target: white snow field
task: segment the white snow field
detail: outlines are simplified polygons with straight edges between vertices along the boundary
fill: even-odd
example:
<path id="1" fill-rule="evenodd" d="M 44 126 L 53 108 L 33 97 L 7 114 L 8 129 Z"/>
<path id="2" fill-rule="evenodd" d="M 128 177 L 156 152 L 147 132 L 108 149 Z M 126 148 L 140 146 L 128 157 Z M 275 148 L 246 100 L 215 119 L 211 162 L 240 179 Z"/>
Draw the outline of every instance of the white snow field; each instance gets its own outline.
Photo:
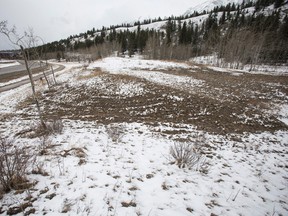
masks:
<path id="1" fill-rule="evenodd" d="M 213 92 L 220 95 L 225 93 L 224 89 L 211 89 L 209 79 L 202 78 L 202 68 L 186 63 L 146 60 L 139 58 L 125 58 L 109 57 L 91 63 L 88 69 L 82 69 L 80 64 L 64 63 L 66 70 L 58 73 L 56 78 L 60 85 L 55 87 L 55 91 L 47 90 L 47 86 L 36 83 L 41 107 L 46 115 L 60 113 L 64 127 L 61 134 L 54 133 L 46 137 L 29 136 L 34 132 L 18 134 L 30 128 L 38 122 L 36 109 L 31 100 L 31 92 L 29 84 L 0 94 L 0 133 L 2 138 L 13 139 L 16 146 L 26 146 L 35 156 L 35 160 L 28 169 L 27 179 L 34 185 L 29 189 L 12 191 L 1 195 L 0 214 L 7 215 L 9 210 L 23 208 L 18 215 L 75 215 L 148 215 L 152 216 L 199 215 L 252 215 L 250 216 L 288 215 L 288 168 L 287 93 L 266 92 L 260 95 L 271 106 L 265 106 L 265 115 L 273 115 L 280 126 L 270 129 L 264 125 L 265 121 L 259 124 L 259 130 L 237 132 L 229 131 L 221 133 L 214 132 L 212 127 L 217 128 L 217 122 L 213 122 L 213 112 L 208 108 L 198 108 L 203 111 L 194 115 L 193 124 L 181 117 L 181 113 L 175 108 L 170 122 L 169 118 L 156 121 L 143 117 L 156 115 L 166 103 L 176 107 L 181 103 L 185 109 L 185 102 L 190 94 L 199 94 L 204 99 L 213 97 Z M 170 146 L 182 143 L 194 144 L 201 156 L 201 160 L 192 168 L 181 168 L 171 163 Z M 114 114 L 117 110 L 102 104 L 102 112 L 95 104 L 100 100 L 107 103 L 111 100 L 122 102 L 123 116 Z M 138 101 L 150 93 L 154 103 L 138 104 L 128 104 L 129 101 Z M 211 121 L 211 128 L 206 130 L 197 119 L 203 117 L 203 121 Z M 241 116 L 243 122 L 250 122 L 248 108 Z M 234 76 L 233 73 L 224 78 L 239 79 L 245 75 Z M 125 116 L 126 110 L 132 117 L 125 117 L 125 121 L 115 121 Z M 236 122 L 240 114 L 236 114 L 230 118 Z M 215 72 L 206 73 L 214 76 L 224 74 Z M 155 89 L 168 91 L 164 94 L 158 93 Z M 275 112 L 276 105 L 280 111 Z"/>
<path id="2" fill-rule="evenodd" d="M 9 67 L 13 66 L 20 65 L 20 63 L 16 61 L 12 60 L 6 60 L 0 59 L 0 70 L 2 68 Z"/>

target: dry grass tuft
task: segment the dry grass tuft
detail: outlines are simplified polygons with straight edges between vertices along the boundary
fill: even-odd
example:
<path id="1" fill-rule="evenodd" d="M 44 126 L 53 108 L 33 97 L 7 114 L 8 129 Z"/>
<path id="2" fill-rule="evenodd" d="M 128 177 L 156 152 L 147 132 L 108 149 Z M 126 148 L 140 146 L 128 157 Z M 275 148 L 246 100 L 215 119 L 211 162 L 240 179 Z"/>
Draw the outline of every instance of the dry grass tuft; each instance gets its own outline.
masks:
<path id="1" fill-rule="evenodd" d="M 34 125 L 28 132 L 32 132 L 28 134 L 28 137 L 32 138 L 44 136 L 47 136 L 51 134 L 61 134 L 63 130 L 63 123 L 61 119 L 56 117 L 52 119 L 45 122 L 45 126 L 40 123 L 40 122 Z"/>
<path id="2" fill-rule="evenodd" d="M 175 164 L 180 168 L 188 168 L 190 169 L 196 165 L 200 161 L 202 156 L 194 145 L 190 143 L 174 143 L 174 145 L 170 147 L 170 155 L 172 156 L 172 160 L 171 164 Z"/>
<path id="3" fill-rule="evenodd" d="M 100 69 L 102 68 L 95 68 L 90 74 L 82 75 L 81 75 L 76 79 L 81 80 L 90 79 L 97 76 L 103 75 L 105 73 Z"/>
<path id="4" fill-rule="evenodd" d="M 85 159 L 87 155 L 83 149 L 84 148 L 72 148 L 68 150 L 64 150 L 59 154 L 63 157 L 71 156 L 72 155 L 78 157 L 79 159 L 78 165 L 80 166 L 81 165 L 86 164 L 86 159 Z"/>
<path id="5" fill-rule="evenodd" d="M 128 202 L 125 201 L 121 202 L 122 207 L 127 207 L 125 208 L 130 207 L 135 207 L 138 205 L 133 201 L 132 200 Z"/>

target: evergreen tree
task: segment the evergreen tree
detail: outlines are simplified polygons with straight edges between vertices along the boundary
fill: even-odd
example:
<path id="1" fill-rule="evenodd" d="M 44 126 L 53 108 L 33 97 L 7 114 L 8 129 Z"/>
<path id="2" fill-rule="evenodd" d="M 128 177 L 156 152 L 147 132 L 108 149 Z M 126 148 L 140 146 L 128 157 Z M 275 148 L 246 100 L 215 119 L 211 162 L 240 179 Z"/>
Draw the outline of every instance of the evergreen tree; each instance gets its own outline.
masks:
<path id="1" fill-rule="evenodd" d="M 178 20 L 178 24 L 177 28 L 178 34 L 178 38 L 179 38 L 182 30 L 181 21 L 182 20 Z"/>
<path id="2" fill-rule="evenodd" d="M 166 25 L 166 39 L 167 37 L 166 41 L 166 45 L 167 44 L 169 45 L 172 41 L 172 35 L 173 27 L 170 16 L 169 18 Z"/>
<path id="3" fill-rule="evenodd" d="M 199 29 L 197 24 L 194 30 L 193 28 L 194 35 L 193 33 L 192 44 L 195 45 L 199 42 Z"/>
<path id="4" fill-rule="evenodd" d="M 279 29 L 279 35 L 281 40 L 286 40 L 288 43 L 288 17 L 287 14 L 283 20 L 283 23 L 281 25 Z"/>
<path id="5" fill-rule="evenodd" d="M 57 57 L 58 62 L 60 62 L 61 56 L 60 52 L 57 52 L 56 59 Z"/>
<path id="6" fill-rule="evenodd" d="M 87 33 L 84 33 L 84 39 L 87 39 L 88 35 L 87 37 Z"/>
<path id="7" fill-rule="evenodd" d="M 124 53 L 127 49 L 128 48 L 127 37 L 127 33 L 125 32 L 122 33 L 121 31 L 119 37 L 120 38 L 121 50 L 123 54 L 124 54 Z"/>
<path id="8" fill-rule="evenodd" d="M 128 35 L 128 51 L 129 57 L 131 57 L 137 49 L 137 45 L 135 32 L 129 32 Z"/>
<path id="9" fill-rule="evenodd" d="M 227 12 L 223 11 L 222 15 L 219 21 L 219 24 L 222 25 L 225 23 L 226 17 L 226 13 Z"/>
<path id="10" fill-rule="evenodd" d="M 274 8 L 277 8 L 281 7 L 284 2 L 284 0 L 275 0 L 274 4 Z"/>
<path id="11" fill-rule="evenodd" d="M 89 48 L 93 45 L 93 41 L 89 39 L 86 39 L 85 42 L 87 48 Z"/>
<path id="12" fill-rule="evenodd" d="M 186 20 L 183 24 L 183 26 L 180 30 L 179 41 L 180 44 L 186 44 L 188 40 L 187 39 L 187 25 Z"/>
<path id="13" fill-rule="evenodd" d="M 231 11 L 235 11 L 236 9 L 235 3 L 233 3 L 231 7 Z"/>
<path id="14" fill-rule="evenodd" d="M 138 42 L 137 47 L 140 52 L 141 53 L 142 53 L 146 45 L 146 44 L 148 37 L 148 31 L 141 30 L 139 33 L 138 40 Z"/>

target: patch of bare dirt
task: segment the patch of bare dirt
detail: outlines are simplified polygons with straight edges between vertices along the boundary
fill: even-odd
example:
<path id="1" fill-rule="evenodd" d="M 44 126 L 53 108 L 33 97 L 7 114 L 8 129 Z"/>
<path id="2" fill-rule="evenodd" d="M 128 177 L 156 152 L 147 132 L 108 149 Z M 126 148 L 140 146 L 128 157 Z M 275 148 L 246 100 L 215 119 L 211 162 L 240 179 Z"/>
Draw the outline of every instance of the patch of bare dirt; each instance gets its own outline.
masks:
<path id="1" fill-rule="evenodd" d="M 161 85 L 150 82 L 146 80 L 125 75 L 113 75 L 105 73 L 96 74 L 106 80 L 104 84 L 107 91 L 103 91 L 103 87 L 83 84 L 79 86 L 62 86 L 57 88 L 55 92 L 43 94 L 40 98 L 40 102 L 44 108 L 44 113 L 46 117 L 56 116 L 69 119 L 94 121 L 105 124 L 120 122 L 141 122 L 149 124 L 166 123 L 182 123 L 195 125 L 199 129 L 220 134 L 231 133 L 256 132 L 266 131 L 287 130 L 287 126 L 268 113 L 271 102 L 284 102 L 287 98 L 288 77 L 284 76 L 273 76 L 245 74 L 238 76 L 227 73 L 221 73 L 208 70 L 204 71 L 199 69 L 198 71 L 192 72 L 188 70 L 178 71 L 172 71 L 164 72 L 180 76 L 187 76 L 202 80 L 206 83 L 202 86 L 185 90 Z M 119 82 L 124 83 L 139 83 L 144 87 L 145 91 L 140 95 L 129 96 L 125 97 L 108 90 Z M 67 100 L 59 99 L 59 95 L 67 95 Z"/>

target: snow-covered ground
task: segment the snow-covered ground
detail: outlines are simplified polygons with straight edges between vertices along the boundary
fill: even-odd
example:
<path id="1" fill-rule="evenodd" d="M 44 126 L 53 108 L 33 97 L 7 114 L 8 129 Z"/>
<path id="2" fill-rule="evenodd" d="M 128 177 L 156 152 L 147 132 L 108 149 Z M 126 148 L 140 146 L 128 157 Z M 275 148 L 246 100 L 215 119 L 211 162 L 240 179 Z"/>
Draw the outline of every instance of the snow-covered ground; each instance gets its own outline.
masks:
<path id="1" fill-rule="evenodd" d="M 64 128 L 62 134 L 53 134 L 48 137 L 30 138 L 23 136 L 14 138 L 17 145 L 26 145 L 36 156 L 36 161 L 31 169 L 41 169 L 43 174 L 28 174 L 29 182 L 36 182 L 33 187 L 20 193 L 13 191 L 4 195 L 1 201 L 0 212 L 5 215 L 7 210 L 25 203 L 31 204 L 23 212 L 33 212 L 37 215 L 61 215 L 65 213 L 69 215 L 191 215 L 277 215 L 286 215 L 288 211 L 288 195 L 287 191 L 288 181 L 288 160 L 287 156 L 288 134 L 287 130 L 253 133 L 246 132 L 241 134 L 231 133 L 219 134 L 197 129 L 193 124 L 160 122 L 153 124 L 142 122 L 117 122 L 105 124 L 94 121 L 63 118 Z M 172 88 L 181 90 L 199 88 L 205 85 L 205 81 L 192 76 L 197 68 L 185 63 L 145 60 L 137 58 L 122 58 L 110 57 L 93 63 L 85 70 L 79 64 L 65 63 L 66 69 L 57 74 L 57 81 L 66 87 L 56 96 L 51 99 L 64 103 L 73 100 L 73 96 L 66 93 L 72 88 L 90 92 L 94 88 L 100 92 L 98 97 L 125 98 L 140 97 L 151 91 L 143 83 L 133 79 L 107 83 L 110 76 L 131 77 L 150 83 L 171 88 L 171 92 L 167 92 L 172 103 L 181 103 L 183 95 L 174 95 Z M 0 112 L 1 116 L 0 131 L 2 137 L 11 137 L 29 127 L 37 121 L 27 107 L 33 107 L 24 99 L 30 95 L 29 84 L 0 94 Z M 170 146 L 182 143 L 189 143 L 197 147 L 202 156 L 200 162 L 191 169 L 181 169 L 171 163 Z M 280 119 L 287 119 L 287 106 L 281 106 Z M 47 87 L 37 83 L 36 89 L 42 93 Z M 93 95 L 88 95 L 82 102 L 94 101 Z M 178 70 L 187 72 L 187 76 L 176 74 Z M 203 111 L 203 115 L 210 114 Z M 23 113 L 30 117 L 23 117 Z"/>
<path id="2" fill-rule="evenodd" d="M 201 13 L 205 10 L 206 12 L 210 12 L 211 11 L 215 8 L 217 7 L 224 6 L 228 5 L 228 3 L 233 4 L 233 3 L 237 5 L 239 4 L 239 5 L 244 1 L 240 0 L 208 0 L 194 7 L 189 8 L 184 14 L 184 16 L 186 15 L 190 15 L 194 13 L 196 11 L 200 13 Z"/>
<path id="3" fill-rule="evenodd" d="M 123 74 L 136 77 L 145 79 L 151 82 L 163 85 L 172 86 L 180 88 L 185 87 L 183 88 L 192 87 L 196 85 L 201 85 L 204 81 L 193 78 L 184 77 L 165 73 L 165 71 L 174 70 L 179 70 L 183 69 L 188 70 L 192 73 L 194 68 L 198 68 L 196 66 L 192 67 L 186 64 L 182 63 L 178 63 L 165 61 L 153 60 L 145 60 L 136 58 L 132 59 L 127 58 L 109 57 L 90 65 L 88 68 L 92 69 L 93 68 L 98 67 L 110 73 L 117 74 Z"/>
<path id="4" fill-rule="evenodd" d="M 5 82 L 0 82 L 0 87 L 3 86 L 4 86 L 14 83 L 19 82 L 21 81 L 29 78 L 28 74 L 26 75 L 25 75 L 19 78 L 13 79 L 9 81 Z M 53 70 L 57 70 L 58 66 L 53 66 Z M 35 74 L 35 75 L 42 74 L 44 73 L 42 72 L 37 73 L 39 74 Z M 50 69 L 46 71 L 45 72 L 51 71 L 50 70 Z"/>
<path id="5" fill-rule="evenodd" d="M 284 66 L 274 65 L 253 65 L 251 69 L 251 65 L 240 65 L 239 67 L 244 68 L 242 69 L 230 69 L 235 67 L 236 63 L 234 64 L 227 63 L 223 62 L 223 60 L 218 58 L 217 55 L 211 55 L 209 56 L 201 56 L 193 58 L 190 59 L 191 62 L 198 64 L 209 65 L 208 69 L 209 68 L 215 71 L 221 72 L 225 72 L 234 73 L 235 75 L 239 75 L 242 73 L 260 74 L 281 75 L 287 75 L 288 73 L 288 67 L 283 65 Z"/>
<path id="6" fill-rule="evenodd" d="M 17 111 L 17 104 L 22 101 L 29 96 L 33 95 L 32 94 L 31 88 L 31 84 L 29 83 L 15 89 L 0 93 L 0 115 L 2 115 L 15 112 Z M 61 78 L 60 81 L 62 79 L 66 81 L 68 71 L 69 72 L 73 68 L 79 68 L 83 65 L 79 63 L 65 63 L 65 69 L 59 73 L 57 74 L 61 74 Z M 0 86 L 4 86 L 13 83 L 21 81 L 27 78 L 26 76 L 20 78 L 14 79 L 10 81 L 2 83 L 0 83 Z M 41 81 L 36 81 L 36 88 L 38 91 L 42 91 L 46 89 L 48 87 L 43 85 Z M 58 64 L 60 63 L 53 62 L 53 64 Z M 56 69 L 58 67 L 56 66 L 52 68 Z M 69 78 L 72 75 L 68 74 Z"/>
<path id="7" fill-rule="evenodd" d="M 3 68 L 13 66 L 19 65 L 21 64 L 17 61 L 11 60 L 5 60 L 1 59 L 0 62 L 0 69 Z"/>

